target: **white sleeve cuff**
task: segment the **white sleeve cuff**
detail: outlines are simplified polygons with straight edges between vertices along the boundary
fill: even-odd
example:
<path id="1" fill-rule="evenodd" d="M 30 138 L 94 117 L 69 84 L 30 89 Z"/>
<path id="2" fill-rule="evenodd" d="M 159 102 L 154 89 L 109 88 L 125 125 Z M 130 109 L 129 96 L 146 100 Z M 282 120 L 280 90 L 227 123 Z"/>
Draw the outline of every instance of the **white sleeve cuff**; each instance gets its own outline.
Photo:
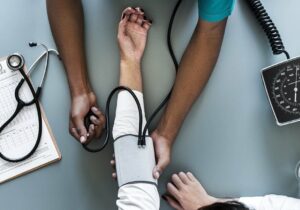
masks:
<path id="1" fill-rule="evenodd" d="M 119 210 L 139 210 L 143 209 L 152 210 L 159 210 L 160 204 L 160 198 L 158 192 L 157 187 L 151 184 L 137 183 L 139 184 L 131 184 L 125 185 L 120 188 L 119 187 L 117 205 Z"/>
<path id="2" fill-rule="evenodd" d="M 138 135 L 139 127 L 139 113 L 136 102 L 135 101 L 133 97 L 129 92 L 125 91 L 121 91 L 118 95 L 116 112 L 114 125 L 113 128 L 113 138 L 115 139 L 122 135 L 131 134 Z M 146 123 L 145 112 L 143 95 L 141 92 L 133 90 L 134 93 L 138 99 L 139 102 L 141 106 L 142 111 L 143 127 L 144 127 Z"/>

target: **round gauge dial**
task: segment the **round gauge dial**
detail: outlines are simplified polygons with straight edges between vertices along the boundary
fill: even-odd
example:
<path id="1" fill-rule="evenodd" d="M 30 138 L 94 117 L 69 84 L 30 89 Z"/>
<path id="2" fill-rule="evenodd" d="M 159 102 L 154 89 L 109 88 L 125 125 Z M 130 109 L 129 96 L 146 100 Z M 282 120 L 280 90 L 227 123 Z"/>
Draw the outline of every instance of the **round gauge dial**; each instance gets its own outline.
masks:
<path id="1" fill-rule="evenodd" d="M 300 65 L 298 64 L 293 64 L 285 67 L 278 72 L 274 79 L 272 89 L 273 97 L 278 106 L 285 111 L 294 114 L 300 114 Z"/>

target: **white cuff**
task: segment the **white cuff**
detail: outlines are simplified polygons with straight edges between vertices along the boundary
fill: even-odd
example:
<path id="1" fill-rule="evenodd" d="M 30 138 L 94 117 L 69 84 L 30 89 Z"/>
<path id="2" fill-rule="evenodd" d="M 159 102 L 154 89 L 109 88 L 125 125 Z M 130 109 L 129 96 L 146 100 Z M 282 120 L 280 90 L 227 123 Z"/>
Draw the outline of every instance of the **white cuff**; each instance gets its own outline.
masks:
<path id="1" fill-rule="evenodd" d="M 139 113 L 136 102 L 135 101 L 133 97 L 129 92 L 125 91 L 121 91 L 118 95 L 116 111 L 115 120 L 113 128 L 113 138 L 115 139 L 122 135 L 131 134 L 138 135 L 139 127 Z M 146 123 L 145 112 L 143 96 L 142 92 L 136 91 L 134 89 L 133 93 L 134 92 L 141 106 L 142 111 L 143 127 L 143 129 Z"/>

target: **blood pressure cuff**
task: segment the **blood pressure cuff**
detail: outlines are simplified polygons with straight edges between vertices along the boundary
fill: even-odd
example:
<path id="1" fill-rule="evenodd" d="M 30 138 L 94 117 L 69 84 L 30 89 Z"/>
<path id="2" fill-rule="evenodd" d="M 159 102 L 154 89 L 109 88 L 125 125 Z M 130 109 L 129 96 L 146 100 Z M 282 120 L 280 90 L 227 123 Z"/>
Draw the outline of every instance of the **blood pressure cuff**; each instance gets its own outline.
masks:
<path id="1" fill-rule="evenodd" d="M 114 140 L 114 150 L 115 154 L 116 168 L 118 183 L 119 187 L 127 184 L 142 183 L 147 183 L 157 185 L 157 180 L 153 178 L 152 172 L 155 165 L 155 156 L 154 151 L 153 142 L 151 137 L 146 137 L 146 147 L 139 147 L 137 143 L 138 141 L 138 136 L 134 135 L 123 135 Z"/>

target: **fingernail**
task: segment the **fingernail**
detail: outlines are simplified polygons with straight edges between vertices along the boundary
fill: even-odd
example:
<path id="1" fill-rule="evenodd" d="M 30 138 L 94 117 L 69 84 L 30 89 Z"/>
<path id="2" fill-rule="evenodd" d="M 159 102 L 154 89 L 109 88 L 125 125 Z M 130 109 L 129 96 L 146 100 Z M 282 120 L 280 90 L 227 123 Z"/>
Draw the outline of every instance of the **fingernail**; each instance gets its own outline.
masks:
<path id="1" fill-rule="evenodd" d="M 89 135 L 91 134 L 87 133 L 87 137 L 91 136 Z"/>
<path id="2" fill-rule="evenodd" d="M 100 123 L 99 119 L 97 117 L 93 116 L 92 115 L 91 120 L 98 122 L 96 123 Z"/>
<path id="3" fill-rule="evenodd" d="M 141 12 L 144 13 L 144 10 L 142 8 L 138 7 L 136 9 Z"/>
<path id="4" fill-rule="evenodd" d="M 80 142 L 83 143 L 85 143 L 86 139 L 84 136 L 81 136 L 80 138 Z"/>
<path id="5" fill-rule="evenodd" d="M 95 107 L 90 108 L 93 110 L 91 111 L 97 112 L 99 110 Z"/>
<path id="6" fill-rule="evenodd" d="M 155 177 L 155 179 L 159 179 L 160 174 L 157 170 L 154 175 Z"/>

